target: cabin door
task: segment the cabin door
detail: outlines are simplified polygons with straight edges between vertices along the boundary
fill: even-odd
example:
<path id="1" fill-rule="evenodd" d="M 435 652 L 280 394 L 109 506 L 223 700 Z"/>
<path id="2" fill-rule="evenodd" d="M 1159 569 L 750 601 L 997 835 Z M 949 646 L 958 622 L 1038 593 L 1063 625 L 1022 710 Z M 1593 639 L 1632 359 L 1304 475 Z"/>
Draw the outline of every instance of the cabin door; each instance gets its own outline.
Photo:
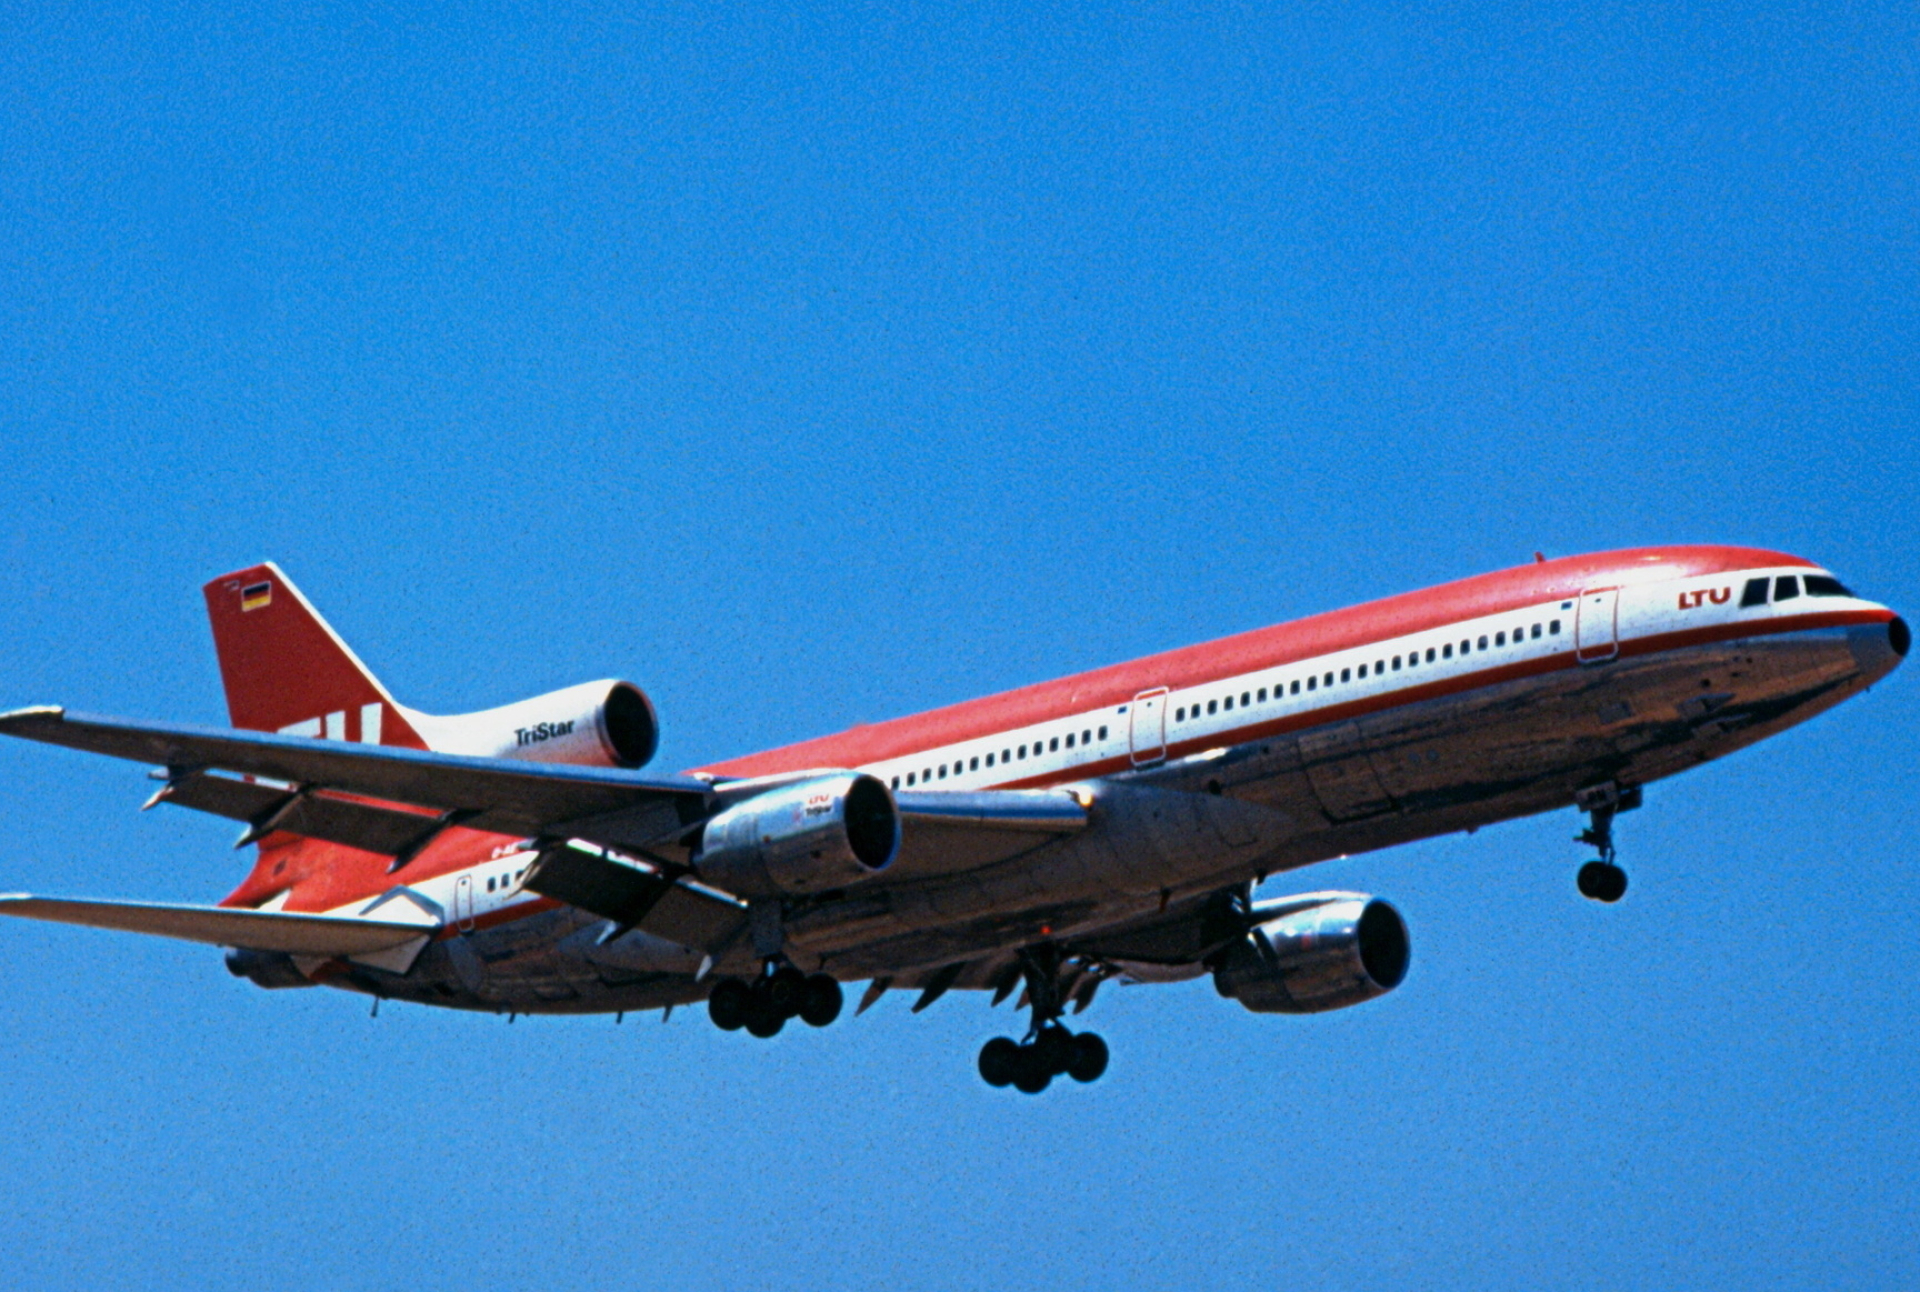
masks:
<path id="1" fill-rule="evenodd" d="M 1613 659 L 1618 655 L 1617 624 L 1619 588 L 1588 590 L 1582 594 L 1577 606 L 1575 630 L 1576 657 L 1580 663 L 1598 663 Z"/>
<path id="2" fill-rule="evenodd" d="M 1166 754 L 1165 731 L 1165 707 L 1169 689 L 1164 686 L 1139 693 L 1130 706 L 1130 737 L 1132 762 L 1136 767 L 1164 761 Z"/>

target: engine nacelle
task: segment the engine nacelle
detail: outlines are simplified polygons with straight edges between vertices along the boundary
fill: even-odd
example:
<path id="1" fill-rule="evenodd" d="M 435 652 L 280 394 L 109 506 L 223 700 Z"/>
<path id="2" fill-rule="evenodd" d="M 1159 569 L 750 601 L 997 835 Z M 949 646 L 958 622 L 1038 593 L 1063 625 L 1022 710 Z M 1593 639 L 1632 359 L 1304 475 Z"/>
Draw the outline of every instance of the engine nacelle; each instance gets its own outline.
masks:
<path id="1" fill-rule="evenodd" d="M 654 707 L 639 688 L 625 681 L 604 680 L 581 684 L 497 708 L 461 715 L 437 716 L 407 711 L 408 718 L 433 750 L 471 756 L 630 769 L 646 765 L 657 749 L 659 729 Z"/>
<path id="2" fill-rule="evenodd" d="M 694 868 L 701 879 L 743 897 L 815 893 L 845 886 L 883 871 L 898 854 L 901 836 L 899 811 L 887 786 L 871 774 L 835 773 L 771 788 L 717 814 L 706 823 Z"/>
<path id="3" fill-rule="evenodd" d="M 1405 924 L 1396 910 L 1386 902 L 1361 894 L 1324 892 L 1255 905 L 1253 916 L 1276 913 L 1255 925 L 1244 939 L 1234 944 L 1214 966 L 1215 989 L 1252 1011 L 1275 1013 L 1317 1013 L 1358 1004 L 1385 994 L 1404 980 L 1411 949 Z"/>

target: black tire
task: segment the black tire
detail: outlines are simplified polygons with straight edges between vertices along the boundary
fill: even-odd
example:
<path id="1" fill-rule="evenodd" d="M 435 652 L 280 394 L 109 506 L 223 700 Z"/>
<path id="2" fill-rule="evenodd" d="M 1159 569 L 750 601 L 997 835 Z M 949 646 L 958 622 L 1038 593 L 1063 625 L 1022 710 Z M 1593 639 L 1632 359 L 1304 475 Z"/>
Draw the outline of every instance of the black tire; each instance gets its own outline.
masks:
<path id="1" fill-rule="evenodd" d="M 1073 1036 L 1073 1053 L 1066 1072 L 1074 1081 L 1085 1084 L 1098 1080 L 1107 1070 L 1110 1057 L 1108 1046 L 1098 1034 L 1089 1032 Z"/>
<path id="2" fill-rule="evenodd" d="M 746 1030 L 752 1035 L 761 1039 L 769 1039 L 777 1035 L 785 1025 L 786 1017 L 782 1014 L 756 1009 L 750 1012 L 745 1024 Z"/>
<path id="3" fill-rule="evenodd" d="M 1046 1090 L 1051 1082 L 1053 1074 L 1032 1044 L 1017 1047 L 1017 1061 L 1013 1077 L 1013 1085 L 1024 1094 L 1036 1095 Z"/>
<path id="4" fill-rule="evenodd" d="M 1613 864 L 1596 860 L 1582 865 L 1577 878 L 1577 887 L 1581 894 L 1591 899 L 1605 903 L 1617 902 L 1625 894 L 1627 887 L 1627 878 L 1624 870 Z"/>
<path id="5" fill-rule="evenodd" d="M 1036 1059 L 1050 1076 L 1063 1075 L 1068 1071 L 1075 1053 L 1074 1036 L 1063 1027 L 1056 1024 L 1043 1029 L 1034 1040 L 1032 1049 Z"/>
<path id="6" fill-rule="evenodd" d="M 708 999 L 710 1020 L 723 1031 L 735 1031 L 744 1026 L 753 1007 L 753 994 L 747 984 L 737 979 L 725 979 L 715 985 Z"/>
<path id="7" fill-rule="evenodd" d="M 822 974 L 816 974 L 806 979 L 798 1011 L 800 1018 L 811 1027 L 820 1028 L 829 1025 L 839 1017 L 843 1006 L 844 996 L 840 984 L 832 977 Z"/>
<path id="8" fill-rule="evenodd" d="M 784 1018 L 791 1018 L 799 1013 L 806 992 L 807 978 L 798 969 L 789 965 L 782 967 L 769 976 L 760 980 L 766 989 L 764 998 L 769 1006 Z"/>
<path id="9" fill-rule="evenodd" d="M 1003 1089 L 1015 1081 L 1021 1066 L 1021 1049 L 1012 1039 L 1004 1037 L 996 1037 L 986 1043 L 981 1049 L 978 1060 L 978 1069 L 983 1080 L 990 1086 Z"/>

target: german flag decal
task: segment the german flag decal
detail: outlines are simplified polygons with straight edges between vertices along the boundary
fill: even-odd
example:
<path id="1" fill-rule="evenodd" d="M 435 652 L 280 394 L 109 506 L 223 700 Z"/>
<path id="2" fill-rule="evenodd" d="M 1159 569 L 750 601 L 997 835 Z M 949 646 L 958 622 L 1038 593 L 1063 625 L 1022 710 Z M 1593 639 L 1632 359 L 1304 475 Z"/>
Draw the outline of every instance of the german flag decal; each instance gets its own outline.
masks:
<path id="1" fill-rule="evenodd" d="M 272 596 L 272 582 L 262 582 L 245 587 L 241 591 L 241 610 L 251 611 L 266 607 L 270 604 Z"/>

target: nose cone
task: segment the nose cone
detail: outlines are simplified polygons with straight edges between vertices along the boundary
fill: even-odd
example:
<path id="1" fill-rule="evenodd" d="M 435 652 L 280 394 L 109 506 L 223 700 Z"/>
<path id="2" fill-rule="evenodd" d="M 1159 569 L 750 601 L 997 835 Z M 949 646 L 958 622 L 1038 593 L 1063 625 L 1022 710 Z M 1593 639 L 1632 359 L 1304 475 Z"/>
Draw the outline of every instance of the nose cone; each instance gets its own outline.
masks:
<path id="1" fill-rule="evenodd" d="M 1849 631 L 1849 643 L 1857 663 L 1870 682 L 1877 680 L 1892 671 L 1907 654 L 1912 644 L 1911 629 L 1904 619 L 1896 615 L 1884 623 L 1859 626 Z"/>

